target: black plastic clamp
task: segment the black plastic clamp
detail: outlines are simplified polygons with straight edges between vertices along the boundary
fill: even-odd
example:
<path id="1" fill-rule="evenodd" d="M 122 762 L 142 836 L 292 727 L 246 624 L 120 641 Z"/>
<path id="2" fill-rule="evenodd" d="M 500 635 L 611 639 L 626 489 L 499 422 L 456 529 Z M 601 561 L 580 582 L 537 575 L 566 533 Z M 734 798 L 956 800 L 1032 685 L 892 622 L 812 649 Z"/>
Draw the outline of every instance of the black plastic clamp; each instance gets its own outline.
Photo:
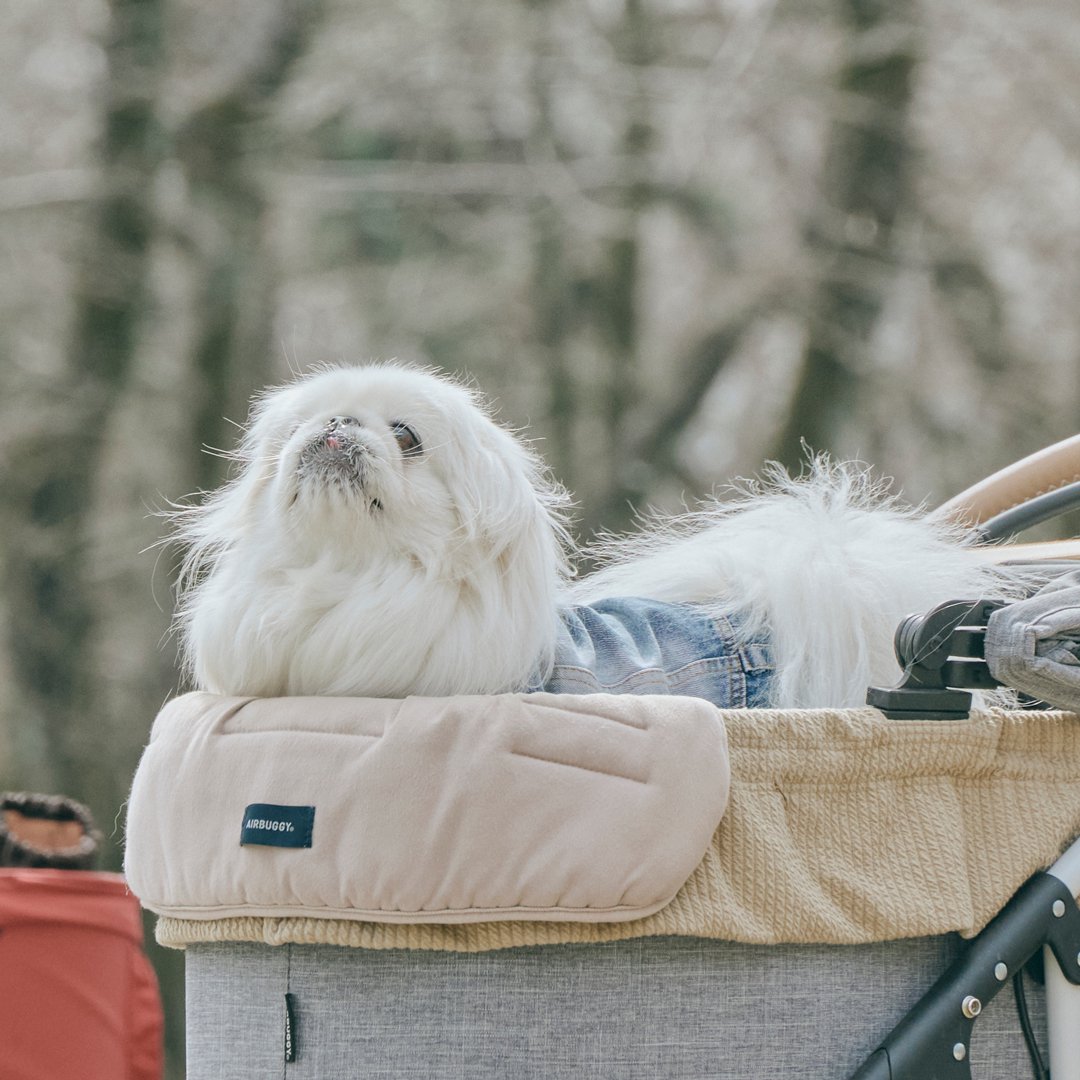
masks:
<path id="1" fill-rule="evenodd" d="M 1002 685 L 993 678 L 985 661 L 984 647 L 986 627 L 992 612 L 1005 605 L 1001 600 L 948 601 L 924 615 L 909 616 L 899 625 L 894 638 L 895 653 L 904 674 L 901 682 L 894 688 L 868 688 L 867 704 L 879 709 L 890 719 L 962 719 L 969 714 L 972 696 L 967 689 L 990 689 Z"/>

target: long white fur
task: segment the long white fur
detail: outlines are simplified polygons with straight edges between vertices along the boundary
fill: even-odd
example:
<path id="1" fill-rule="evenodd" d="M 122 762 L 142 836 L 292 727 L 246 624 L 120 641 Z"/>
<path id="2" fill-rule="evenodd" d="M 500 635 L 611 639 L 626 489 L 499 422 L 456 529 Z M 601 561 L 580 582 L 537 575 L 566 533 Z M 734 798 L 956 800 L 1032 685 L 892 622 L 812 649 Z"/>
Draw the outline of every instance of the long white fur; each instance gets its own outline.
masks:
<path id="1" fill-rule="evenodd" d="M 675 519 L 656 520 L 638 536 L 601 543 L 595 552 L 605 567 L 576 586 L 573 595 L 578 602 L 591 602 L 604 596 L 639 595 L 670 602 L 697 602 L 719 613 L 736 613 L 745 620 L 747 634 L 767 636 L 774 648 L 778 668 L 771 701 L 777 707 L 836 707 L 864 705 L 868 685 L 893 686 L 900 674 L 891 645 L 896 626 L 907 615 L 926 612 L 943 601 L 1001 595 L 1011 587 L 964 543 L 962 531 L 900 504 L 865 468 L 853 464 L 835 465 L 819 456 L 798 480 L 775 467 L 764 483 L 749 485 L 742 496 Z"/>
<path id="2" fill-rule="evenodd" d="M 946 528 L 888 500 L 860 470 L 818 462 L 805 480 L 776 475 L 765 488 L 606 547 L 606 568 L 567 589 L 565 495 L 526 444 L 495 423 L 472 390 L 428 371 L 386 366 L 325 369 L 261 396 L 236 456 L 239 469 L 233 480 L 199 504 L 175 512 L 175 535 L 187 548 L 180 579 L 179 621 L 189 673 L 197 686 L 222 694 L 406 696 L 516 691 L 551 664 L 560 606 L 620 594 L 699 604 L 744 615 L 753 634 L 768 633 L 779 663 L 772 703 L 780 707 L 861 705 L 867 685 L 896 682 L 891 640 L 899 619 L 949 599 L 973 598 L 997 587 L 990 570 Z M 313 483 L 298 472 L 299 454 L 333 415 L 359 417 L 368 456 L 360 489 Z M 389 425 L 396 419 L 416 427 L 425 446 L 421 455 L 403 459 Z"/>
<path id="3" fill-rule="evenodd" d="M 404 696 L 408 694 L 492 693 L 521 687 L 535 667 L 550 663 L 555 637 L 554 613 L 566 571 L 562 509 L 566 498 L 528 447 L 490 419 L 476 395 L 461 385 L 419 370 L 387 366 L 324 369 L 287 386 L 269 390 L 256 404 L 239 452 L 237 477 L 204 501 L 175 515 L 175 535 L 188 550 L 181 570 L 179 622 L 188 669 L 196 685 L 222 694 Z M 345 414 L 364 421 L 371 457 L 367 489 L 357 493 L 303 484 L 297 477 L 298 454 L 332 416 Z M 389 429 L 399 419 L 419 430 L 425 450 L 412 460 L 403 459 Z"/>

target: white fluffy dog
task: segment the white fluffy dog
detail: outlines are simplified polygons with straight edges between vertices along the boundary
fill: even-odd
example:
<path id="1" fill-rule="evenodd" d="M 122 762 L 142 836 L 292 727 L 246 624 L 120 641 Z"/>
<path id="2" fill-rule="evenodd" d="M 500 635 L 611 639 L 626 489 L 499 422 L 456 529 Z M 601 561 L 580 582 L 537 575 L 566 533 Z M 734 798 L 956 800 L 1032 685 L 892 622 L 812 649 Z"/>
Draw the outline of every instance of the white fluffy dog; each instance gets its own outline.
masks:
<path id="1" fill-rule="evenodd" d="M 882 497 L 860 472 L 817 466 L 807 481 L 775 477 L 772 485 L 609 547 L 607 567 L 571 587 L 564 522 L 565 496 L 527 445 L 495 423 L 472 390 L 428 371 L 385 366 L 326 369 L 265 393 L 253 408 L 234 479 L 198 505 L 176 512 L 176 533 L 187 549 L 180 580 L 180 624 L 189 671 L 199 687 L 222 694 L 403 696 L 502 692 L 525 688 L 551 668 L 563 610 L 609 596 L 637 596 L 738 617 L 747 634 L 768 635 L 777 663 L 769 703 L 779 707 L 861 705 L 868 684 L 892 684 L 899 676 L 892 653 L 892 634 L 902 617 L 946 601 L 988 594 L 991 571 L 947 529 Z"/>

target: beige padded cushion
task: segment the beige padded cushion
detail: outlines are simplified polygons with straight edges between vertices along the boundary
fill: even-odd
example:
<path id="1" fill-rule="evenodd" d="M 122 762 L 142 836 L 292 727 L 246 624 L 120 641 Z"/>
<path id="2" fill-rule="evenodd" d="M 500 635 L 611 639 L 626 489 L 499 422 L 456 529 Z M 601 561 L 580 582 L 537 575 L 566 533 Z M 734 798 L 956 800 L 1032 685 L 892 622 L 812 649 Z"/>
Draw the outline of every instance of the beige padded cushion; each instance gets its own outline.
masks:
<path id="1" fill-rule="evenodd" d="M 640 918 L 667 904 L 701 861 L 724 811 L 730 786 L 726 739 L 719 711 L 700 699 L 673 697 L 511 695 L 394 701 L 336 698 L 250 699 L 191 694 L 169 703 L 159 715 L 136 775 L 129 803 L 125 873 L 146 908 L 188 920 L 259 916 L 439 923 L 514 919 L 608 921 Z M 315 807 L 311 848 L 239 845 L 244 808 L 257 803 Z"/>
<path id="2" fill-rule="evenodd" d="M 702 861 L 671 904 L 643 919 L 620 923 L 483 922 L 466 925 L 409 925 L 281 917 L 198 921 L 164 917 L 157 924 L 159 942 L 182 948 L 188 942 L 238 940 L 475 951 L 515 946 L 674 934 L 765 944 L 787 942 L 856 943 L 959 931 L 967 936 L 980 930 L 1030 874 L 1050 864 L 1080 830 L 1080 718 L 1068 713 L 994 711 L 951 722 L 886 720 L 872 708 L 840 711 L 725 711 L 732 767 L 731 803 Z"/>

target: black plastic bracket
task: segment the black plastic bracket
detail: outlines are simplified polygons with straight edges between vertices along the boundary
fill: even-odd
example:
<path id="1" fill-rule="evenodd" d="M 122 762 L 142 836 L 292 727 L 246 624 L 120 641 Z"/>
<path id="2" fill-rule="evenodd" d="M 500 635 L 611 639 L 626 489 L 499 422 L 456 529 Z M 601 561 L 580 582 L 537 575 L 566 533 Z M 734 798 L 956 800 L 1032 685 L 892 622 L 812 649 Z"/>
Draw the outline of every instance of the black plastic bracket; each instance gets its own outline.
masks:
<path id="1" fill-rule="evenodd" d="M 972 601 L 948 601 L 927 614 L 910 616 L 899 625 L 894 638 L 895 653 L 904 674 L 901 682 L 894 688 L 870 687 L 867 693 L 867 704 L 879 709 L 890 719 L 963 719 L 969 714 L 972 698 L 969 689 L 991 689 L 1001 684 L 992 677 L 985 661 L 984 647 L 986 627 L 992 612 L 1005 605 L 1000 600 L 976 600 Z"/>
<path id="2" fill-rule="evenodd" d="M 980 1012 L 1044 945 L 1049 945 L 1067 981 L 1080 986 L 1080 910 L 1068 887 L 1052 874 L 1040 873 L 1031 878 L 987 926 L 866 1060 L 850 1080 L 972 1080 L 969 1054 L 972 1029 Z"/>

